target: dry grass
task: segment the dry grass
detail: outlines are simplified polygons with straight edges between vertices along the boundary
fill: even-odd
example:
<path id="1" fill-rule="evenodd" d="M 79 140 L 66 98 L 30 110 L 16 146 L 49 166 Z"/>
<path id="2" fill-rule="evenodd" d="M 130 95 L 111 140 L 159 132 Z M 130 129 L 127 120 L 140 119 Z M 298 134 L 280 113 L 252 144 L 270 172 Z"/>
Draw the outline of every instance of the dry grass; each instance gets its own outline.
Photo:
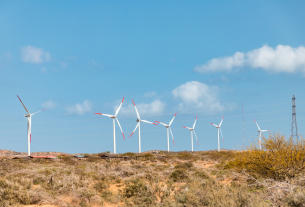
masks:
<path id="1" fill-rule="evenodd" d="M 243 170 L 245 169 L 249 172 L 253 174 L 258 174 L 266 178 L 272 178 L 278 180 L 283 180 L 296 177 L 300 175 L 304 172 L 305 166 L 305 141 L 302 137 L 300 140 L 294 140 L 291 138 L 287 139 L 282 135 L 278 133 L 270 134 L 268 138 L 263 137 L 262 142 L 262 150 L 259 150 L 257 146 L 253 143 L 249 146 L 247 150 L 240 153 L 235 153 L 233 161 L 229 162 L 227 168 L 234 168 L 239 170 Z"/>
<path id="2" fill-rule="evenodd" d="M 126 160 L 128 161 L 94 159 L 80 160 L 61 154 L 62 159 L 56 162 L 49 160 L 0 160 L 0 207 L 13 206 L 40 206 L 49 205 L 70 207 L 75 206 L 164 206 L 172 207 L 209 206 L 304 206 L 305 200 L 305 178 L 302 170 L 298 170 L 297 176 L 287 177 L 283 180 L 272 178 L 273 173 L 260 174 L 255 171 L 251 171 L 248 164 L 236 165 L 242 154 L 251 152 L 250 150 L 240 153 L 230 151 L 214 152 L 186 152 L 170 153 L 164 152 L 158 153 L 158 157 L 150 154 L 140 160 Z M 138 154 L 128 153 L 127 156 L 134 156 Z M 273 143 L 266 139 L 267 143 Z M 262 154 L 255 152 L 257 156 Z"/>

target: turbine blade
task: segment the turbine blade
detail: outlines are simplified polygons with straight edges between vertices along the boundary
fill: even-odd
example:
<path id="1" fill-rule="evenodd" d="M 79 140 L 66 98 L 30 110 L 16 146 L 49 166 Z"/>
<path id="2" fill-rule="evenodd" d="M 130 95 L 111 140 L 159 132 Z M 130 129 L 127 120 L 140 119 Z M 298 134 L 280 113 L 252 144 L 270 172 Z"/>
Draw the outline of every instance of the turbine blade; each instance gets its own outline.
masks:
<path id="1" fill-rule="evenodd" d="M 165 126 L 169 126 L 161 122 L 157 121 L 154 121 Z"/>
<path id="2" fill-rule="evenodd" d="M 117 118 L 116 119 L 116 120 L 122 133 L 124 140 L 125 140 L 124 134 L 120 124 Z"/>
<path id="3" fill-rule="evenodd" d="M 271 130 L 261 130 L 261 132 L 264 132 L 269 131 Z"/>
<path id="4" fill-rule="evenodd" d="M 18 98 L 27 112 L 30 116 L 30 113 L 25 106 L 18 95 L 17 96 Z"/>
<path id="5" fill-rule="evenodd" d="M 169 127 L 171 125 L 177 113 L 177 111 L 174 116 L 171 121 L 170 120 Z"/>
<path id="6" fill-rule="evenodd" d="M 219 128 L 221 133 L 223 142 L 224 142 L 223 135 L 221 129 L 222 128 Z"/>
<path id="7" fill-rule="evenodd" d="M 215 127 L 219 127 L 218 126 L 212 123 L 209 123 L 215 126 Z"/>
<path id="8" fill-rule="evenodd" d="M 191 130 L 191 128 L 183 126 L 181 127 Z"/>
<path id="9" fill-rule="evenodd" d="M 114 116 L 112 115 L 99 113 L 94 113 L 96 114 L 106 116 L 112 118 Z"/>
<path id="10" fill-rule="evenodd" d="M 197 117 L 196 115 L 196 119 L 193 125 L 193 130 L 196 124 L 197 118 Z"/>
<path id="11" fill-rule="evenodd" d="M 158 124 L 154 123 L 144 120 L 141 120 L 141 121 L 155 125 L 156 125 Z"/>
<path id="12" fill-rule="evenodd" d="M 221 127 L 224 117 L 224 115 L 219 125 L 219 127 Z"/>
<path id="13" fill-rule="evenodd" d="M 137 109 L 135 104 L 133 100 L 132 99 L 133 104 L 134 104 L 137 115 L 138 119 L 140 119 L 140 117 Z"/>
<path id="14" fill-rule="evenodd" d="M 45 110 L 46 109 L 43 109 L 39 111 L 32 114 L 30 115 L 32 115 L 36 114 Z"/>
<path id="15" fill-rule="evenodd" d="M 140 123 L 139 121 L 131 135 L 128 137 L 130 138 L 138 127 Z"/>
<path id="16" fill-rule="evenodd" d="M 120 105 L 115 114 L 116 117 L 123 103 L 124 99 L 124 96 L 123 99 Z"/>
<path id="17" fill-rule="evenodd" d="M 197 141 L 198 147 L 199 145 L 199 144 L 195 131 L 193 130 L 195 136 Z"/>
<path id="18" fill-rule="evenodd" d="M 261 131 L 259 126 L 255 119 L 254 120 L 259 130 L 260 131 Z"/>
<path id="19" fill-rule="evenodd" d="M 171 133 L 174 145 L 175 145 L 173 134 L 171 128 L 169 128 Z"/>

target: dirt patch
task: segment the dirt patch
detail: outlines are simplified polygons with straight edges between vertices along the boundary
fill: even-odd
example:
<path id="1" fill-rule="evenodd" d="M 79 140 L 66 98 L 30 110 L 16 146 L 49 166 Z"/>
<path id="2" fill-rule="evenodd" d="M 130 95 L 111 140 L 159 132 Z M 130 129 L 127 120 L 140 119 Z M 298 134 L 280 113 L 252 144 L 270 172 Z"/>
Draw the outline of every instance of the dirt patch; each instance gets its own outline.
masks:
<path id="1" fill-rule="evenodd" d="M 116 193 L 120 191 L 124 191 L 123 190 L 125 187 L 126 186 L 122 183 L 119 183 L 115 184 L 111 184 L 109 188 L 110 191 L 114 193 Z"/>

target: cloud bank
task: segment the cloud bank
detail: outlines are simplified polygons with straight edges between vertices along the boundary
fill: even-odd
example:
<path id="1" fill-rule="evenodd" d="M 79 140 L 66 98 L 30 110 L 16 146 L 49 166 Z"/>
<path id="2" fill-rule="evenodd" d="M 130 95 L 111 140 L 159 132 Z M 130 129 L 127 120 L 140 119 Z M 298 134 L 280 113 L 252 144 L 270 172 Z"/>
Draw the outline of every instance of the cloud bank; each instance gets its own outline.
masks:
<path id="1" fill-rule="evenodd" d="M 172 91 L 172 95 L 173 95 L 175 99 L 177 99 L 181 101 L 179 105 L 180 110 L 182 111 L 197 110 L 199 110 L 197 109 L 209 111 L 207 112 L 223 111 L 225 108 L 220 102 L 217 97 L 218 95 L 218 88 L 216 87 L 211 87 L 203 83 L 201 83 L 197 81 L 192 81 L 190 82 L 186 82 L 186 83 L 179 86 L 173 90 Z"/>
<path id="2" fill-rule="evenodd" d="M 42 102 L 42 107 L 46 109 L 51 109 L 55 108 L 58 104 L 52 101 L 53 100 L 49 100 L 47 101 L 43 103 Z"/>
<path id="3" fill-rule="evenodd" d="M 166 106 L 167 105 L 159 100 L 154 100 L 153 102 L 149 103 L 138 103 L 140 104 L 135 103 L 138 111 L 141 118 L 147 116 L 155 115 L 159 115 L 163 113 L 165 109 Z M 136 113 L 135 108 L 133 104 L 129 104 L 125 108 L 123 104 L 122 107 L 119 113 L 119 115 L 136 116 Z M 119 106 L 120 105 L 116 105 L 115 107 L 114 105 L 114 114 L 115 112 Z"/>
<path id="4" fill-rule="evenodd" d="M 92 112 L 92 103 L 88 100 L 86 100 L 82 103 L 84 104 L 77 104 L 70 106 L 65 107 L 65 109 L 68 114 L 73 114 L 84 115 L 85 113 Z"/>
<path id="5" fill-rule="evenodd" d="M 263 47 L 250 51 L 246 53 L 240 52 L 236 52 L 233 56 L 229 56 L 225 57 L 215 58 L 211 60 L 207 63 L 200 66 L 195 66 L 194 70 L 201 73 L 216 72 L 230 72 L 234 69 L 238 69 L 244 67 L 249 67 L 255 69 L 260 68 L 266 71 L 277 73 L 285 72 L 286 73 L 296 73 L 298 72 L 305 73 L 305 47 L 301 46 L 294 48 L 288 45 L 279 45 L 274 48 L 264 45 Z"/>
<path id="6" fill-rule="evenodd" d="M 50 55 L 48 51 L 44 51 L 44 49 L 35 47 L 36 46 L 26 46 L 21 48 L 21 59 L 23 62 L 30 63 L 41 63 L 49 61 L 51 56 Z"/>

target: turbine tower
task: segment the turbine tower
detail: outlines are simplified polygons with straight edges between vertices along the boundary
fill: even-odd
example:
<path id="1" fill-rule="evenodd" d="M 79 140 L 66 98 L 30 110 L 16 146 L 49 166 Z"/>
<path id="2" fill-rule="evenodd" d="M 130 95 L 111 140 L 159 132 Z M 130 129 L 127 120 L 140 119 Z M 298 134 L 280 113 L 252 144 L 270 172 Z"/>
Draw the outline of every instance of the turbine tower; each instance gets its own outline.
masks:
<path id="1" fill-rule="evenodd" d="M 189 129 L 191 132 L 191 143 L 192 153 L 193 151 L 193 131 L 196 138 L 198 146 L 199 145 L 198 140 L 196 134 L 194 130 L 196 123 L 197 119 L 197 115 L 196 118 L 196 119 L 194 123 L 192 128 L 187 127 L 183 126 L 183 128 Z"/>
<path id="2" fill-rule="evenodd" d="M 299 139 L 297 124 L 296 115 L 295 97 L 293 94 L 292 101 L 292 121 L 291 132 L 291 136 L 292 138 L 296 138 Z"/>
<path id="3" fill-rule="evenodd" d="M 145 120 L 141 120 L 141 119 L 138 112 L 135 104 L 133 100 L 132 99 L 133 104 L 134 104 L 138 119 L 135 121 L 139 123 L 137 124 L 136 127 L 132 133 L 129 138 L 130 138 L 138 127 L 139 127 L 138 131 L 139 135 L 139 153 L 141 153 L 141 143 L 140 128 L 140 123 L 143 122 L 149 123 L 151 124 L 158 125 L 156 124 Z"/>
<path id="4" fill-rule="evenodd" d="M 219 130 L 221 133 L 223 142 L 224 142 L 223 137 L 223 135 L 220 127 L 221 127 L 224 117 L 223 115 L 223 117 L 219 125 L 219 126 L 212 123 L 209 123 L 215 126 L 218 130 L 218 151 L 220 151 L 220 147 L 219 136 Z"/>
<path id="5" fill-rule="evenodd" d="M 259 136 L 259 146 L 261 151 L 261 138 L 262 132 L 271 131 L 269 130 L 261 130 L 258 124 L 254 118 L 254 120 L 258 128 Z"/>
<path id="6" fill-rule="evenodd" d="M 114 154 L 116 154 L 116 142 L 115 127 L 115 120 L 117 121 L 118 125 L 119 126 L 123 136 L 124 140 L 125 140 L 124 134 L 120 124 L 117 118 L 117 115 L 123 103 L 124 99 L 124 96 L 123 99 L 120 105 L 115 114 L 115 115 L 104 114 L 100 113 L 94 113 L 96 114 L 105 116 L 109 117 L 113 119 L 113 136 L 114 148 L 113 152 L 114 150 Z"/>
<path id="7" fill-rule="evenodd" d="M 165 126 L 166 129 L 167 127 L 167 150 L 169 153 L 169 130 L 170 130 L 172 137 L 174 145 L 175 145 L 174 139 L 170 126 L 172 123 L 177 113 L 177 111 L 174 116 L 168 125 L 158 121 L 154 121 Z"/>
<path id="8" fill-rule="evenodd" d="M 30 152 L 31 136 L 31 118 L 33 115 L 45 110 L 45 109 L 42 110 L 35 113 L 31 114 L 30 113 L 25 106 L 21 100 L 17 94 L 17 96 L 18 98 L 22 104 L 28 114 L 24 114 L 26 115 L 24 116 L 28 118 L 27 129 L 28 145 L 28 156 L 30 156 Z"/>

